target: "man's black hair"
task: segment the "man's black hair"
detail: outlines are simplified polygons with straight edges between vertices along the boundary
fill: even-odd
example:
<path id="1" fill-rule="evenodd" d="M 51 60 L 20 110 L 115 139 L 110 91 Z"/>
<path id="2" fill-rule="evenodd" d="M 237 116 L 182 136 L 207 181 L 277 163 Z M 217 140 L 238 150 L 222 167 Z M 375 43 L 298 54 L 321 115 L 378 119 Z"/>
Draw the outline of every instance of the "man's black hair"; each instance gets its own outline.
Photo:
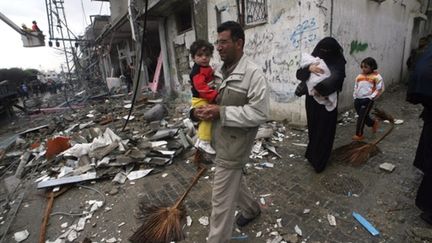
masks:
<path id="1" fill-rule="evenodd" d="M 228 21 L 219 25 L 217 29 L 217 33 L 220 33 L 224 31 L 230 31 L 231 35 L 231 38 L 235 41 L 239 39 L 242 39 L 244 44 L 245 38 L 245 36 L 244 31 L 242 27 L 239 23 L 232 21 Z"/>
<path id="2" fill-rule="evenodd" d="M 379 69 L 378 68 L 378 67 L 377 63 L 375 59 L 371 57 L 368 57 L 364 59 L 361 63 L 361 64 L 365 64 L 371 68 L 373 70 Z"/>
<path id="3" fill-rule="evenodd" d="M 190 47 L 190 53 L 193 59 L 194 57 L 198 51 L 204 48 L 204 51 L 209 53 L 211 55 L 213 54 L 214 46 L 210 43 L 208 41 L 199 39 L 192 43 Z"/>

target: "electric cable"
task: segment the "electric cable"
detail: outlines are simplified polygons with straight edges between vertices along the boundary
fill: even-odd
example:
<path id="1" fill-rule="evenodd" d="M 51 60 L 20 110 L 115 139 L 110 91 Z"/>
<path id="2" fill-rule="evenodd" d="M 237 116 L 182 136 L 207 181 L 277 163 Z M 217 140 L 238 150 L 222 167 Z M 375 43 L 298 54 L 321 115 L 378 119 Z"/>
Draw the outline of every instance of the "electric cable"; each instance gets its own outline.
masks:
<path id="1" fill-rule="evenodd" d="M 122 129 L 122 131 L 124 131 L 127 125 L 133 110 L 137 94 L 139 87 L 139 82 L 141 74 L 142 65 L 144 60 L 144 48 L 146 33 L 147 20 L 148 10 L 148 0 L 146 0 L 145 3 L 144 23 L 141 44 L 141 53 L 139 66 L 138 73 L 136 80 L 135 90 L 134 91 L 131 106 L 126 120 Z"/>

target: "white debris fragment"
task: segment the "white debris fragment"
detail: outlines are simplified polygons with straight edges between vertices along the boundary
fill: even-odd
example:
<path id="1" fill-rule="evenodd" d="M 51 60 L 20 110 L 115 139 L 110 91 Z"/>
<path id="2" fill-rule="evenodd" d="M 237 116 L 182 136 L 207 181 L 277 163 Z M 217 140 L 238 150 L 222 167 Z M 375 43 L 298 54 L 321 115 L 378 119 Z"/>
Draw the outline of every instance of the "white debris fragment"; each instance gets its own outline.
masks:
<path id="1" fill-rule="evenodd" d="M 328 214 L 327 217 L 328 221 L 331 226 L 336 226 L 336 220 L 334 216 L 330 214 Z"/>
<path id="2" fill-rule="evenodd" d="M 310 213 L 311 210 L 309 209 L 304 209 L 303 214 L 307 214 Z"/>
<path id="3" fill-rule="evenodd" d="M 35 183 L 37 183 L 41 181 L 43 181 L 49 179 L 49 176 L 45 174 L 45 175 L 42 176 L 35 180 Z"/>
<path id="4" fill-rule="evenodd" d="M 160 147 L 168 144 L 168 142 L 163 140 L 159 141 L 150 142 L 151 146 L 151 147 L 155 148 L 153 147 Z"/>
<path id="5" fill-rule="evenodd" d="M 125 222 L 122 222 L 117 226 L 120 227 L 122 226 L 125 225 Z"/>
<path id="6" fill-rule="evenodd" d="M 125 173 L 123 172 L 119 172 L 119 174 L 118 172 L 112 181 L 120 184 L 124 184 L 125 180 L 126 182 L 127 177 Z"/>
<path id="7" fill-rule="evenodd" d="M 166 178 L 164 177 L 168 176 L 168 173 L 163 173 L 162 176 L 162 178 Z"/>
<path id="8" fill-rule="evenodd" d="M 77 231 L 76 231 L 73 229 L 72 229 L 67 236 L 67 240 L 70 242 L 74 242 L 78 237 L 78 235 Z"/>
<path id="9" fill-rule="evenodd" d="M 186 219 L 187 223 L 187 226 L 190 227 L 192 223 L 192 218 L 189 216 L 188 215 Z"/>
<path id="10" fill-rule="evenodd" d="M 388 172 L 392 172 L 395 168 L 396 166 L 394 164 L 388 163 L 387 162 L 385 163 L 380 164 L 379 168 L 383 170 Z"/>
<path id="11" fill-rule="evenodd" d="M 133 180 L 138 179 L 144 177 L 150 173 L 153 169 L 145 169 L 143 170 L 138 170 L 130 172 L 127 176 L 127 177 L 129 180 Z"/>
<path id="12" fill-rule="evenodd" d="M 114 237 L 111 238 L 106 240 L 106 243 L 113 243 L 117 242 L 117 239 Z"/>
<path id="13" fill-rule="evenodd" d="M 274 166 L 274 164 L 269 162 L 261 162 L 259 165 L 264 168 L 273 168 Z"/>
<path id="14" fill-rule="evenodd" d="M 22 230 L 24 231 L 15 232 L 14 234 L 14 238 L 16 242 L 21 242 L 27 239 L 29 235 L 29 232 L 26 230 Z"/>
<path id="15" fill-rule="evenodd" d="M 262 197 L 261 196 L 260 201 L 261 205 L 265 205 L 266 203 L 264 198 Z"/>
<path id="16" fill-rule="evenodd" d="M 260 153 L 260 152 L 262 148 L 262 142 L 263 141 L 260 140 L 256 141 L 252 149 L 252 152 L 257 154 Z"/>
<path id="17" fill-rule="evenodd" d="M 320 202 L 318 201 L 315 203 L 318 207 L 320 204 Z"/>
<path id="18" fill-rule="evenodd" d="M 256 238 L 260 238 L 262 235 L 262 231 L 260 231 L 256 233 Z"/>
<path id="19" fill-rule="evenodd" d="M 395 119 L 394 122 L 396 125 L 399 125 L 404 123 L 404 120 L 399 119 Z"/>
<path id="20" fill-rule="evenodd" d="M 282 220 L 283 219 L 279 218 L 276 220 L 278 227 L 282 228 L 280 227 L 282 227 L 282 222 L 281 224 Z"/>
<path id="21" fill-rule="evenodd" d="M 292 143 L 293 145 L 303 147 L 307 147 L 307 144 L 299 143 Z"/>
<path id="22" fill-rule="evenodd" d="M 61 223 L 61 228 L 67 228 L 68 227 L 68 223 L 66 222 L 62 224 Z"/>
<path id="23" fill-rule="evenodd" d="M 297 224 L 294 229 L 296 233 L 300 236 L 302 236 L 302 231 Z"/>
<path id="24" fill-rule="evenodd" d="M 289 157 L 292 158 L 295 156 L 294 154 L 290 154 Z"/>
<path id="25" fill-rule="evenodd" d="M 76 231 L 81 231 L 85 228 L 86 218 L 87 217 L 81 217 L 78 221 L 76 227 Z"/>
<path id="26" fill-rule="evenodd" d="M 103 201 L 91 200 L 90 201 L 89 199 L 88 204 L 92 206 L 91 207 L 90 212 L 94 212 L 95 211 L 99 208 L 103 206 Z"/>
<path id="27" fill-rule="evenodd" d="M 121 117 L 125 120 L 127 120 L 128 119 L 128 115 Z M 128 120 L 132 120 L 136 117 L 131 115 L 129 118 L 130 119 Z"/>
<path id="28" fill-rule="evenodd" d="M 207 216 L 203 216 L 199 218 L 200 225 L 201 224 L 205 226 L 207 226 L 209 224 L 209 220 Z"/>

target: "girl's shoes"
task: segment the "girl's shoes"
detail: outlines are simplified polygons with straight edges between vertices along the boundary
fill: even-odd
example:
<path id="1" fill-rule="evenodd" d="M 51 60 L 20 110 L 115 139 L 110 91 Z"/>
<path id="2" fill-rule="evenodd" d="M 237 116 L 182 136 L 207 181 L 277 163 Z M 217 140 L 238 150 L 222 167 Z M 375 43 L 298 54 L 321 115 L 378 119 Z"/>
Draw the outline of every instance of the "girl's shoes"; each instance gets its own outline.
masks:
<path id="1" fill-rule="evenodd" d="M 352 138 L 353 141 L 362 141 L 364 138 L 364 136 L 362 135 L 354 135 Z"/>

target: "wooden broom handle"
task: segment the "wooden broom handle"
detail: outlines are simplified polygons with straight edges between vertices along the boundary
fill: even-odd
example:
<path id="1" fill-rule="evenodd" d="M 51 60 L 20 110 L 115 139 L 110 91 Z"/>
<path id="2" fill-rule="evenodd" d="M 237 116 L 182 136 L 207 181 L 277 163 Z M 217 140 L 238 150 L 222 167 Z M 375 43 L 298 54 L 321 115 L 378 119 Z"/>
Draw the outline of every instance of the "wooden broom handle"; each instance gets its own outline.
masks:
<path id="1" fill-rule="evenodd" d="M 47 205 L 45 209 L 44 217 L 40 228 L 39 241 L 39 243 L 45 243 L 46 241 L 46 233 L 49 220 L 51 212 L 54 202 L 54 198 L 62 194 L 67 191 L 70 187 L 68 186 L 61 188 L 61 190 L 57 192 L 56 193 L 52 191 L 48 194 L 48 198 Z"/>
<path id="2" fill-rule="evenodd" d="M 183 195 L 180 197 L 174 206 L 174 208 L 178 208 L 179 206 L 184 200 L 192 188 L 198 181 L 203 174 L 207 171 L 207 168 L 203 167 L 200 167 L 200 169 L 196 175 L 194 179 Z"/>
<path id="3" fill-rule="evenodd" d="M 46 207 L 43 221 L 41 225 L 39 239 L 39 243 L 45 243 L 47 226 L 49 219 L 54 200 L 54 193 L 55 192 L 51 191 L 48 198 L 47 205 Z"/>
<path id="4" fill-rule="evenodd" d="M 395 123 L 394 125 L 394 121 L 391 121 L 391 127 L 387 130 L 385 134 L 373 142 L 371 143 L 375 145 L 382 141 L 386 136 L 390 134 L 390 132 L 394 129 Z"/>

